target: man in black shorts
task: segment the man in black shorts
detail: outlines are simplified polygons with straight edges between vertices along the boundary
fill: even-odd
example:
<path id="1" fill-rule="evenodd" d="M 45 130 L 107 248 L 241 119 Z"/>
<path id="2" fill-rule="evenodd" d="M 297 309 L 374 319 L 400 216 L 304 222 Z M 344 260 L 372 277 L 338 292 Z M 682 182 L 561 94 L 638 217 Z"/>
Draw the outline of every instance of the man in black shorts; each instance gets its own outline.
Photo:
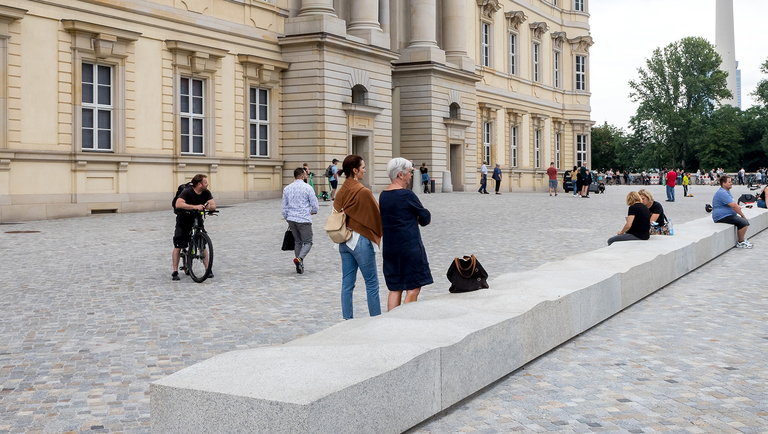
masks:
<path id="1" fill-rule="evenodd" d="M 211 193 L 208 189 L 208 185 L 207 176 L 203 174 L 196 174 L 191 181 L 192 187 L 185 188 L 176 200 L 176 210 L 183 210 L 212 211 L 217 209 Z M 194 222 L 194 217 L 185 213 L 177 213 L 175 231 L 173 239 L 174 248 L 172 254 L 172 261 L 173 267 L 172 280 L 180 280 L 178 273 L 178 267 L 180 259 L 180 250 L 186 246 L 189 240 L 189 235 Z M 210 278 L 214 277 L 212 270 L 207 277 Z"/>

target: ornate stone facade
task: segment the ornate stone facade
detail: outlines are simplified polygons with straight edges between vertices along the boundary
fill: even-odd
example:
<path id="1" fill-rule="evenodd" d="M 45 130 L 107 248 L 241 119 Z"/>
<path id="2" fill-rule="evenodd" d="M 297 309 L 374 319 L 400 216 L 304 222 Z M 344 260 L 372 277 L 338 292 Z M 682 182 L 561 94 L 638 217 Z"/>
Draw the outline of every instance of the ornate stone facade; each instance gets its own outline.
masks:
<path id="1" fill-rule="evenodd" d="M 313 173 L 322 174 L 331 160 L 354 152 L 363 156 L 370 167 L 365 183 L 377 192 L 387 185 L 386 164 L 395 155 L 427 163 L 440 192 L 475 189 L 483 158 L 500 163 L 505 174 L 504 189 L 533 189 L 545 186 L 543 170 L 555 159 L 566 169 L 577 159 L 577 140 L 583 157 L 589 155 L 589 14 L 541 0 L 130 0 L 63 0 L 55 2 L 8 0 L 0 7 L 0 222 L 85 215 L 100 212 L 125 212 L 166 209 L 176 186 L 198 173 L 207 173 L 219 204 L 280 196 L 295 167 L 308 162 Z M 314 182 L 319 193 L 327 179 L 319 175 Z"/>

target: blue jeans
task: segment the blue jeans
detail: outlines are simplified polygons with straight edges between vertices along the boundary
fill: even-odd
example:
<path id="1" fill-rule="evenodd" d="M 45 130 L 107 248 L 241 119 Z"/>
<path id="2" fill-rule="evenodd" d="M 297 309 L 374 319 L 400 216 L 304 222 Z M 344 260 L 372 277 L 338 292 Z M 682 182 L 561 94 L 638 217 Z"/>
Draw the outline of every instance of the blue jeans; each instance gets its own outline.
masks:
<path id="1" fill-rule="evenodd" d="M 354 250 L 349 249 L 346 243 L 339 244 L 339 250 L 342 262 L 342 271 L 343 272 L 341 298 L 343 319 L 353 319 L 353 291 L 355 287 L 358 267 L 364 278 L 366 286 L 368 307 L 370 316 L 376 316 L 381 314 L 379 294 L 379 283 L 376 264 L 375 254 L 371 241 L 361 235 Z"/>
<path id="2" fill-rule="evenodd" d="M 485 176 L 481 175 L 481 184 L 479 189 L 478 192 L 485 193 L 487 193 L 487 176 Z"/>
<path id="3" fill-rule="evenodd" d="M 766 208 L 766 201 L 758 199 L 757 204 L 758 207 L 761 208 Z"/>
<path id="4" fill-rule="evenodd" d="M 668 185 L 666 186 L 667 200 L 672 201 L 676 200 L 675 199 L 675 194 L 674 187 Z"/>

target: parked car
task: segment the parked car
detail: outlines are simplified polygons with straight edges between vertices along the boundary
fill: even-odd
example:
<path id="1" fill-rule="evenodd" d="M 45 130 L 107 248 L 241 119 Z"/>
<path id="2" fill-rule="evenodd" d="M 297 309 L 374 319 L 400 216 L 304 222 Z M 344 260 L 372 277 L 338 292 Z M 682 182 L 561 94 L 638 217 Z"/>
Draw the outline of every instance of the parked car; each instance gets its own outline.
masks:
<path id="1" fill-rule="evenodd" d="M 573 191 L 575 186 L 574 186 L 572 181 L 571 178 L 571 171 L 567 169 L 564 173 L 563 178 L 563 190 L 566 192 L 571 192 Z"/>

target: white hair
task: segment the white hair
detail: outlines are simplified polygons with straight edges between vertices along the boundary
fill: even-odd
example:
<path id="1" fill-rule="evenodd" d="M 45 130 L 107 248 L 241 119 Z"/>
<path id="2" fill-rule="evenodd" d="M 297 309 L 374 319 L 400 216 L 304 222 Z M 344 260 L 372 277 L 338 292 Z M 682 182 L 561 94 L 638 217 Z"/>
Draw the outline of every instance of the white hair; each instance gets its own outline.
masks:
<path id="1" fill-rule="evenodd" d="M 399 158 L 394 158 L 388 163 L 387 168 L 387 173 L 391 181 L 397 179 L 398 174 L 410 171 L 413 167 L 412 163 L 404 158 L 398 157 Z"/>

